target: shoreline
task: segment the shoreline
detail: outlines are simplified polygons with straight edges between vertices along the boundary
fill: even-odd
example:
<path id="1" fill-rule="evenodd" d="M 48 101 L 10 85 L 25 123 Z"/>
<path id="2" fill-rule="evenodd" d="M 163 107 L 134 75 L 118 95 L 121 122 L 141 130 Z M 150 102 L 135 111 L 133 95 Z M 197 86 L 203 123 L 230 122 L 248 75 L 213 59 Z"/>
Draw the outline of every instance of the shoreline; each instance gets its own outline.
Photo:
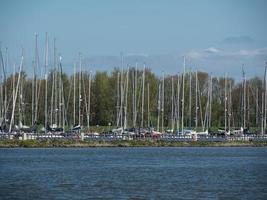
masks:
<path id="1" fill-rule="evenodd" d="M 185 142 L 169 141 L 144 141 L 138 140 L 132 141 L 134 140 L 110 141 L 67 141 L 47 140 L 43 141 L 29 140 L 20 141 L 22 140 L 2 140 L 0 143 L 0 148 L 84 148 L 107 147 L 267 147 L 267 141 L 232 141 L 214 142 L 192 141 Z"/>

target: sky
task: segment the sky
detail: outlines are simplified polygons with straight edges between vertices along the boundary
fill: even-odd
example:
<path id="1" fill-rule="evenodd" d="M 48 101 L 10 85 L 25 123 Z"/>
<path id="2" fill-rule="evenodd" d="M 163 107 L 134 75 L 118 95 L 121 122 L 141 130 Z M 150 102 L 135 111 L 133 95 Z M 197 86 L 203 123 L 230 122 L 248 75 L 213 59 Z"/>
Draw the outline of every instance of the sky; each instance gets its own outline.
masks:
<path id="1" fill-rule="evenodd" d="M 153 71 L 158 74 L 165 73 L 174 74 L 182 70 L 182 57 L 186 55 L 186 66 L 188 70 L 201 70 L 219 76 L 226 74 L 235 78 L 240 79 L 242 75 L 241 68 L 243 63 L 248 77 L 256 76 L 262 76 L 267 58 L 267 1 L 263 0 L 139 0 L 45 0 L 41 1 L 33 0 L 0 0 L 0 38 L 2 50 L 8 46 L 9 63 L 20 63 L 21 47 L 24 47 L 25 67 L 30 72 L 34 53 L 34 34 L 38 33 L 40 61 L 44 61 L 45 32 L 48 32 L 50 54 L 52 54 L 52 42 L 55 37 L 58 51 L 62 57 L 65 70 L 71 72 L 80 51 L 83 58 L 83 69 L 88 70 L 110 70 L 120 65 L 120 53 L 124 55 L 125 64 L 133 65 L 137 62 L 141 69 L 144 63 Z"/>

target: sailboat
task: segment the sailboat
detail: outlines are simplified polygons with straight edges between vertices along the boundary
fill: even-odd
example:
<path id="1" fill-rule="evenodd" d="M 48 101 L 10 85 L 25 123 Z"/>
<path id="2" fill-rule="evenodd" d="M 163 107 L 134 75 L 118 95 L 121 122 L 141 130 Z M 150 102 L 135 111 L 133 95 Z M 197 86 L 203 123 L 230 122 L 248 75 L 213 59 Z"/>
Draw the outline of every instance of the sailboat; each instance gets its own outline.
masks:
<path id="1" fill-rule="evenodd" d="M 59 133 L 63 132 L 63 128 L 59 127 L 51 127 L 49 123 L 50 122 L 47 122 L 46 127 L 46 131 L 52 133 L 56 133 L 61 132 Z"/>
<path id="2" fill-rule="evenodd" d="M 34 123 L 31 127 L 29 126 L 23 125 L 21 121 L 20 120 L 19 125 L 15 125 L 15 129 L 14 127 L 13 131 L 18 132 L 31 133 L 35 133 L 37 130 L 37 124 L 35 121 Z"/>

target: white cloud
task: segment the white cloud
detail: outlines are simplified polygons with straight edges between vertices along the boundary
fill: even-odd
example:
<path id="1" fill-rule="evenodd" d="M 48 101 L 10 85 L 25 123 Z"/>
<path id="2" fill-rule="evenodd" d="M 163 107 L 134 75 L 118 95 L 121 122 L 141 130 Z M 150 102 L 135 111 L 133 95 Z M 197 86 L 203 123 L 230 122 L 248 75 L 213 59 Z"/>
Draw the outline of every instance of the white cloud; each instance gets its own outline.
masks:
<path id="1" fill-rule="evenodd" d="M 219 76 L 223 76 L 226 72 L 227 73 L 234 77 L 238 80 L 242 76 L 242 72 L 241 67 L 244 63 L 246 74 L 250 77 L 257 76 L 261 77 L 262 73 L 264 70 L 265 63 L 267 60 L 267 47 L 255 49 L 242 49 L 234 51 L 225 50 L 212 47 L 205 49 L 194 49 L 185 54 L 187 57 L 189 62 L 199 70 L 201 70 L 209 72 Z"/>
<path id="2" fill-rule="evenodd" d="M 236 53 L 236 55 L 243 56 L 247 56 L 251 57 L 261 55 L 267 55 L 267 48 L 260 48 L 262 49 L 247 50 L 241 50 Z"/>
<path id="3" fill-rule="evenodd" d="M 188 58 L 195 59 L 209 59 L 221 57 L 222 58 L 234 58 L 241 57 L 239 58 L 246 57 L 266 56 L 267 56 L 267 48 L 254 49 L 250 50 L 244 50 L 244 49 L 237 51 L 225 51 L 217 48 L 211 47 L 210 48 L 198 50 L 194 49 L 187 53 L 186 55 Z"/>
<path id="4" fill-rule="evenodd" d="M 211 47 L 204 50 L 204 51 L 208 53 L 217 53 L 221 52 L 221 50 L 213 47 Z"/>
<path id="5" fill-rule="evenodd" d="M 188 57 L 194 59 L 201 59 L 209 57 L 211 55 L 215 55 L 220 53 L 223 52 L 223 51 L 214 47 L 208 47 L 210 48 L 200 50 L 194 49 L 190 51 L 190 52 L 185 55 Z"/>

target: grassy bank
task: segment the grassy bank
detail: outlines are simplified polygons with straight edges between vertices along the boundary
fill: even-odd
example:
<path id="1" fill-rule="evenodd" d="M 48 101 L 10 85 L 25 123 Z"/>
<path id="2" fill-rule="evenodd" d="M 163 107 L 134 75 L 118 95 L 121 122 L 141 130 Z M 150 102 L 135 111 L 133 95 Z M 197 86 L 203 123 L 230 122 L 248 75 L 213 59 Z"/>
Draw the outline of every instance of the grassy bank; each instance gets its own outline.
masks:
<path id="1" fill-rule="evenodd" d="M 20 147 L 31 148 L 62 147 L 260 147 L 267 146 L 267 142 L 259 141 L 237 141 L 215 142 L 206 142 L 198 141 L 186 142 L 164 141 L 108 141 L 110 142 L 102 141 L 70 141 L 48 140 L 44 141 L 30 140 L 23 141 L 17 140 L 2 140 L 0 143 L 0 148 L 11 148 Z"/>

